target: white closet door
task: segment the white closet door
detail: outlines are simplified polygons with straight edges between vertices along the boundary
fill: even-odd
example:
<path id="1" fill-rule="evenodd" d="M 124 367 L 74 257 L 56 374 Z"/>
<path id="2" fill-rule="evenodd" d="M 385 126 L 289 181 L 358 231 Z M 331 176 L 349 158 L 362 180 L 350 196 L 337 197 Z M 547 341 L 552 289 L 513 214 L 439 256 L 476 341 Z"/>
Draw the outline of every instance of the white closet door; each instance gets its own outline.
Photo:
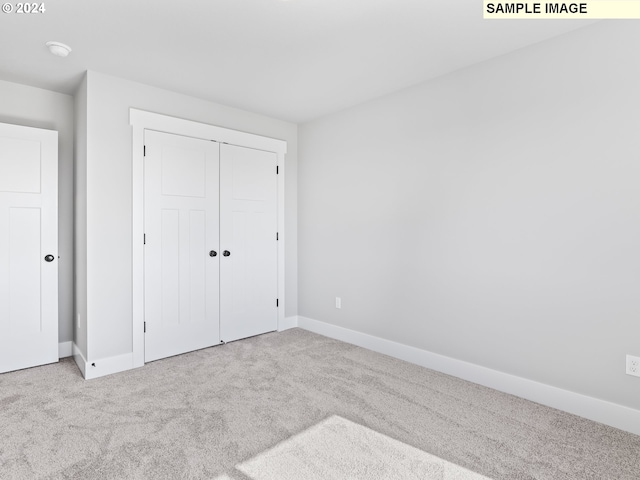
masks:
<path id="1" fill-rule="evenodd" d="M 145 189 L 145 362 L 220 344 L 219 324 L 219 148 L 216 142 L 151 131 L 145 131 L 145 158 L 144 167 Z"/>
<path id="2" fill-rule="evenodd" d="M 57 199 L 58 181 L 58 133 L 53 131 L 4 124 L 0 124 L 0 373 L 58 361 L 58 203 Z"/>
<path id="3" fill-rule="evenodd" d="M 220 220 L 221 238 L 220 245 L 223 255 L 220 260 L 221 288 L 220 294 L 221 328 L 221 339 L 226 342 L 277 330 L 277 240 L 277 178 L 276 173 L 277 157 L 275 153 L 230 145 L 222 144 L 220 148 Z"/>

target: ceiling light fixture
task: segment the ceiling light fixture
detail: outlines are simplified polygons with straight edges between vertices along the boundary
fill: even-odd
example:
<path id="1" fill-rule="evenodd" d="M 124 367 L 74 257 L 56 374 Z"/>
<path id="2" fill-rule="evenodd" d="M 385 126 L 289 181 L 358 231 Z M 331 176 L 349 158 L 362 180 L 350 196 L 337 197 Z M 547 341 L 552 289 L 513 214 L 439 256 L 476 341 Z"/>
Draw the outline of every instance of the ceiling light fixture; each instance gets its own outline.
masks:
<path id="1" fill-rule="evenodd" d="M 46 45 L 52 54 L 61 57 L 67 57 L 71 51 L 70 47 L 62 43 L 53 41 L 46 42 Z"/>

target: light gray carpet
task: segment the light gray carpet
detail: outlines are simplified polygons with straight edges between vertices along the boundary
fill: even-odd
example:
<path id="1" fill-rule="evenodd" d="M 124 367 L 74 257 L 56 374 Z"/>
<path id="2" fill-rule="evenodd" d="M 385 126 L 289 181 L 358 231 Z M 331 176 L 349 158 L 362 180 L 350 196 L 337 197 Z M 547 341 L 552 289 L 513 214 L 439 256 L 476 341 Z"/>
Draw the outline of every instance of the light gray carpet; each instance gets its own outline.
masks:
<path id="1" fill-rule="evenodd" d="M 85 382 L 71 359 L 52 365 L 0 375 L 0 479 L 212 479 L 227 476 L 236 480 L 252 479 L 235 468 L 335 414 L 408 445 L 495 480 L 511 479 L 640 479 L 640 437 L 344 343 L 297 329 L 269 334 L 151 363 L 143 368 Z"/>

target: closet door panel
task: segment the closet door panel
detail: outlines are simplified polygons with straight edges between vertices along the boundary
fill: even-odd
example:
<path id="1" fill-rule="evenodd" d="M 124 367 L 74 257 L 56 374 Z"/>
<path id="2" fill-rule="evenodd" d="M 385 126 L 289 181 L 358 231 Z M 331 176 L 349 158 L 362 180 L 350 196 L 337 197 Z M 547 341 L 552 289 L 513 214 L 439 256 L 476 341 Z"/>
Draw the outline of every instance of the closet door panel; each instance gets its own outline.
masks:
<path id="1" fill-rule="evenodd" d="M 58 133 L 52 131 L 0 123 L 0 373 L 58 361 L 58 159 Z"/>
<path id="2" fill-rule="evenodd" d="M 145 135 L 145 298 L 145 362 L 219 344 L 219 257 L 209 253 L 218 251 L 219 233 L 219 147 L 215 142 L 146 130 Z"/>
<path id="3" fill-rule="evenodd" d="M 220 154 L 220 222 L 221 240 L 220 245 L 223 255 L 220 261 L 221 289 L 220 293 L 221 327 L 221 339 L 226 342 L 277 330 L 277 239 L 277 178 L 276 173 L 277 157 L 275 153 L 231 145 L 222 144 Z"/>

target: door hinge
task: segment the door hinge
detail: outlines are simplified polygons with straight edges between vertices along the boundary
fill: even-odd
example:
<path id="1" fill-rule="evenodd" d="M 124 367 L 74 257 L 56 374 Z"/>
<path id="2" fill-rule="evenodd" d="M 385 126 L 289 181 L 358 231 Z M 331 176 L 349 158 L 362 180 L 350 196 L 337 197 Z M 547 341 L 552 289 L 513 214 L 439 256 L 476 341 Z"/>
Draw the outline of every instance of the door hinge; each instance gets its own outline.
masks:
<path id="1" fill-rule="evenodd" d="M 143 156 L 146 156 L 146 146 L 147 145 L 143 146 Z"/>
<path id="2" fill-rule="evenodd" d="M 279 172 L 279 168 L 280 167 L 276 166 L 276 173 L 278 176 Z"/>
<path id="3" fill-rule="evenodd" d="M 144 333 L 146 333 L 146 320 L 144 323 Z"/>
<path id="4" fill-rule="evenodd" d="M 143 234 L 143 244 L 147 245 L 146 244 L 146 234 Z"/>
<path id="5" fill-rule="evenodd" d="M 279 234 L 277 231 L 276 235 L 276 239 L 278 242 L 279 238 Z"/>
<path id="6" fill-rule="evenodd" d="M 280 306 L 279 305 L 279 299 L 276 299 L 276 307 Z"/>

